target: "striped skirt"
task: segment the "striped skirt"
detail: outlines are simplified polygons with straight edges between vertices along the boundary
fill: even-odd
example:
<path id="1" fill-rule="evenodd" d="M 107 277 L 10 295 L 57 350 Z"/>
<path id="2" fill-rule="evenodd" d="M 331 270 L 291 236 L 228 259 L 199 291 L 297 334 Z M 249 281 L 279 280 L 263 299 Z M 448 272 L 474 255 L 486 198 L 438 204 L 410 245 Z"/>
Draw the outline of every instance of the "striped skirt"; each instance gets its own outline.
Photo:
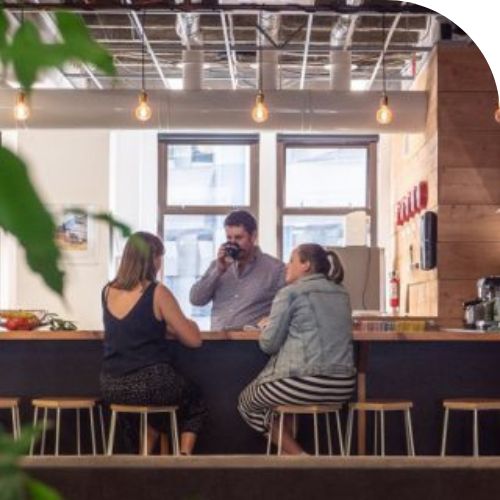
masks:
<path id="1" fill-rule="evenodd" d="M 348 401 L 355 390 L 356 376 L 344 377 L 312 376 L 281 379 L 262 383 L 254 381 L 243 390 L 239 398 L 238 409 L 242 417 L 250 427 L 263 434 L 268 432 L 271 420 L 272 408 L 278 405 L 287 404 L 299 405 L 341 403 Z"/>

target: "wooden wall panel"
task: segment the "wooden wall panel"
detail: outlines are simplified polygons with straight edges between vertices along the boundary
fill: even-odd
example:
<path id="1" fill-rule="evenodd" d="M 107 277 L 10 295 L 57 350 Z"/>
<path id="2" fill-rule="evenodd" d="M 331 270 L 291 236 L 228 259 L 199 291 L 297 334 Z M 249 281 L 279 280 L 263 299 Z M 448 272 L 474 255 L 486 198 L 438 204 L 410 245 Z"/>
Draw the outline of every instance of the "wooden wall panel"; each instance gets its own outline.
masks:
<path id="1" fill-rule="evenodd" d="M 500 242 L 500 213 L 497 213 L 499 205 L 439 205 L 438 241 L 447 242 L 451 241 L 456 242 L 468 241 L 483 242 Z"/>
<path id="2" fill-rule="evenodd" d="M 477 296 L 476 279 L 468 280 L 448 280 L 440 279 L 439 284 L 439 316 L 445 318 L 462 318 L 462 305 L 464 301 L 471 300 Z"/>
<path id="3" fill-rule="evenodd" d="M 482 276 L 494 274 L 500 275 L 500 242 L 475 242 L 463 241 L 459 243 L 455 242 L 438 242 L 438 270 L 440 280 L 455 279 L 476 280 Z"/>
<path id="4" fill-rule="evenodd" d="M 445 130 L 439 132 L 438 150 L 439 162 L 441 167 L 452 168 L 500 168 L 500 125 L 497 130 L 485 131 L 456 131 L 450 134 Z"/>
<path id="5" fill-rule="evenodd" d="M 433 280 L 420 283 L 414 283 L 409 285 L 409 308 L 413 316 L 438 316 L 438 284 L 437 280 Z"/>
<path id="6" fill-rule="evenodd" d="M 429 103 L 426 129 L 423 133 L 394 136 L 391 141 L 391 159 L 392 199 L 398 201 L 411 189 L 422 180 L 427 180 L 429 187 L 429 207 L 437 208 L 438 166 L 437 109 L 436 61 L 434 53 L 425 68 L 419 74 L 412 88 L 416 90 L 426 90 L 429 94 Z M 437 314 L 437 271 L 422 271 L 414 266 L 420 262 L 420 224 L 419 217 L 415 217 L 394 232 L 395 266 L 401 281 L 400 310 L 404 314 L 433 316 Z"/>
<path id="7" fill-rule="evenodd" d="M 496 87 L 493 75 L 489 66 L 486 60 L 478 48 L 474 45 L 459 45 L 455 42 L 449 44 L 443 43 L 439 44 L 437 54 L 439 62 L 438 79 L 438 91 L 496 91 Z"/>
<path id="8" fill-rule="evenodd" d="M 438 98 L 439 102 L 438 109 L 438 127 L 439 131 L 446 131 L 446 133 L 455 132 L 459 133 L 467 130 L 476 131 L 498 131 L 499 127 L 498 123 L 494 120 L 494 113 L 498 103 L 498 95 L 496 91 L 485 92 L 483 91 L 475 92 L 439 92 Z"/>
<path id="9" fill-rule="evenodd" d="M 439 182 L 438 196 L 440 204 L 450 205 L 455 204 L 482 205 L 492 205 L 500 203 L 500 167 L 494 168 L 459 168 L 441 167 L 438 174 Z"/>
<path id="10" fill-rule="evenodd" d="M 408 311 L 411 315 L 439 314 L 440 323 L 460 326 L 463 318 L 462 302 L 476 296 L 475 283 L 481 276 L 500 273 L 500 214 L 495 213 L 500 204 L 500 127 L 493 119 L 498 97 L 490 69 L 480 51 L 474 46 L 455 44 L 439 44 L 429 63 L 418 76 L 413 87 L 416 90 L 427 90 L 429 94 L 427 128 L 424 133 L 394 137 L 391 144 L 392 198 L 397 200 L 422 178 L 428 180 L 430 191 L 429 209 L 438 212 L 438 269 L 429 272 L 416 269 L 410 265 L 419 262 L 420 234 L 418 220 L 412 221 L 394 231 L 395 264 L 401 276 L 401 299 L 402 312 Z"/>

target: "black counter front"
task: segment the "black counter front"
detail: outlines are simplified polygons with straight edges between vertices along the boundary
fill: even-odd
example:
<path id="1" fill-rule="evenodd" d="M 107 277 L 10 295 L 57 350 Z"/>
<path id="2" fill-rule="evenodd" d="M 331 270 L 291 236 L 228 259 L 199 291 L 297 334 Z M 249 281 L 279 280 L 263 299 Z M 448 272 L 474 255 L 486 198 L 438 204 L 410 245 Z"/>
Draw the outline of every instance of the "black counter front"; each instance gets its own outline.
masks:
<path id="1" fill-rule="evenodd" d="M 217 340 L 205 342 L 200 349 L 188 349 L 175 342 L 176 364 L 180 371 L 200 387 L 209 408 L 209 417 L 206 428 L 199 440 L 197 447 L 199 453 L 229 453 L 233 454 L 262 453 L 265 448 L 264 440 L 246 425 L 239 416 L 236 407 L 239 393 L 259 372 L 265 365 L 267 356 L 260 351 L 256 341 Z M 31 341 L 13 340 L 0 343 L 0 395 L 22 397 L 21 417 L 24 422 L 32 420 L 32 411 L 28 401 L 37 396 L 88 396 L 99 397 L 99 375 L 103 342 L 93 340 L 77 341 Z M 75 438 L 75 416 L 63 410 L 62 435 L 62 452 L 74 450 Z M 10 429 L 10 415 L 4 412 L 0 416 L 1 421 Z M 82 420 L 82 428 L 86 430 L 86 423 Z"/>
<path id="2" fill-rule="evenodd" d="M 413 421 L 417 454 L 436 455 L 439 451 L 442 421 L 442 399 L 452 397 L 500 397 L 500 342 L 462 342 L 454 341 L 438 342 L 430 340 L 417 342 L 370 342 L 369 362 L 366 373 L 367 398 L 407 398 L 414 402 Z M 207 340 L 199 350 L 187 349 L 177 344 L 177 362 L 180 370 L 201 388 L 210 411 L 208 426 L 200 437 L 197 449 L 197 453 L 230 454 L 264 453 L 265 441 L 242 421 L 236 409 L 238 395 L 265 365 L 267 357 L 259 350 L 256 340 Z M 22 419 L 26 422 L 33 418 L 28 399 L 37 396 L 99 396 L 99 375 L 102 345 L 101 340 L 61 340 L 39 341 L 12 340 L 0 343 L 0 396 L 22 396 Z M 465 412 L 453 412 L 450 419 L 449 450 L 450 454 L 470 454 L 472 446 L 472 416 Z M 491 412 L 480 415 L 480 454 L 500 454 L 500 412 Z M 387 454 L 405 453 L 403 424 L 401 415 L 388 415 L 386 420 Z M 71 412 L 63 412 L 62 447 L 62 453 L 74 453 L 75 433 L 75 419 Z M 310 422 L 304 421 L 298 437 L 309 444 L 312 432 Z M 0 421 L 10 429 L 10 416 L 4 411 L 0 413 Z M 371 421 L 368 419 L 368 450 L 371 449 Z M 83 419 L 82 428 L 87 425 Z M 49 446 L 53 439 L 49 436 Z"/>

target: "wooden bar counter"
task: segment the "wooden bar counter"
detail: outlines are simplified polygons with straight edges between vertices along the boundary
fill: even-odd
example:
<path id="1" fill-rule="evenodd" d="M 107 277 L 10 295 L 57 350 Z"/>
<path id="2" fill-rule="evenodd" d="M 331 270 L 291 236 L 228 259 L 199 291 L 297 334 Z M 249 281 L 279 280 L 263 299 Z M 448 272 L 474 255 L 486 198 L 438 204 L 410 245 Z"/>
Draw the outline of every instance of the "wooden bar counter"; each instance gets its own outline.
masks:
<path id="1" fill-rule="evenodd" d="M 442 420 L 441 400 L 450 397 L 500 397 L 500 333 L 480 332 L 464 332 L 436 330 L 411 332 L 354 331 L 358 354 L 358 399 L 372 398 L 406 398 L 414 401 L 414 426 L 417 454 L 438 454 Z M 176 361 L 181 371 L 201 387 L 210 410 L 209 423 L 199 442 L 199 453 L 264 453 L 264 441 L 243 423 L 236 410 L 238 394 L 262 369 L 268 359 L 257 346 L 258 331 L 224 331 L 220 332 L 203 332 L 204 345 L 199 349 L 191 350 L 176 343 Z M 103 333 L 99 331 L 52 332 L 48 331 L 0 331 L 0 395 L 23 397 L 23 420 L 30 419 L 29 397 L 45 395 L 99 395 L 98 377 L 100 369 Z M 467 415 L 457 415 L 452 422 L 449 445 L 450 453 L 468 454 L 470 450 L 470 423 Z M 482 453 L 500 454 L 500 414 L 481 417 L 488 440 L 481 444 Z M 395 415 L 387 415 L 387 453 L 404 453 L 403 427 Z M 358 451 L 365 452 L 365 439 L 371 435 L 371 423 L 360 419 Z M 307 443 L 311 434 L 306 421 L 299 436 Z"/>

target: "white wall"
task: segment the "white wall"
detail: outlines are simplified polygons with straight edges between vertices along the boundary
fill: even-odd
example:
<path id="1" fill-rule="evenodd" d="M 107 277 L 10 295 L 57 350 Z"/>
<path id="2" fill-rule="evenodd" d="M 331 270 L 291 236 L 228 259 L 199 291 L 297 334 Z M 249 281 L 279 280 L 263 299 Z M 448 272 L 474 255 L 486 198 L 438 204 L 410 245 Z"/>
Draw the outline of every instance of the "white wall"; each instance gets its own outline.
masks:
<path id="1" fill-rule="evenodd" d="M 385 273 L 380 276 L 384 284 L 387 284 L 389 279 L 388 275 L 394 268 L 395 250 L 392 245 L 392 234 L 394 231 L 394 219 L 393 208 L 395 205 L 395 201 L 391 199 L 391 174 L 390 170 L 391 146 L 391 138 L 388 134 L 380 136 L 378 148 L 377 169 L 378 167 L 377 180 L 377 190 L 378 194 L 377 205 L 377 216 L 378 220 L 377 227 L 377 234 L 378 246 L 384 248 Z M 390 310 L 388 302 L 389 298 L 386 292 L 386 310 Z"/>
<path id="2" fill-rule="evenodd" d="M 260 136 L 259 156 L 259 244 L 263 251 L 276 256 L 277 252 L 277 191 L 276 187 L 277 173 L 277 155 L 276 132 L 262 132 Z"/>
<path id="3" fill-rule="evenodd" d="M 116 218 L 129 225 L 132 231 L 142 230 L 157 233 L 157 183 L 158 161 L 158 144 L 157 131 L 117 131 L 110 134 L 110 209 Z M 114 255 L 120 255 L 126 240 L 115 231 L 112 240 Z M 112 262 L 109 271 L 109 277 L 114 276 L 117 262 Z"/>
<path id="4" fill-rule="evenodd" d="M 109 131 L 38 131 L 24 130 L 17 133 L 17 151 L 28 163 L 32 179 L 43 199 L 49 207 L 72 206 L 92 207 L 97 210 L 109 210 Z M 9 262 L 15 266 L 16 273 L 11 275 L 8 284 L 2 283 L 7 289 L 2 307 L 45 309 L 77 322 L 79 329 L 101 329 L 100 291 L 107 279 L 109 255 L 109 236 L 107 227 L 101 224 L 95 226 L 95 245 L 91 262 L 82 264 L 64 262 L 65 272 L 65 300 L 50 292 L 40 278 L 32 273 L 25 261 L 24 251 L 16 245 L 10 250 L 6 248 Z"/>

